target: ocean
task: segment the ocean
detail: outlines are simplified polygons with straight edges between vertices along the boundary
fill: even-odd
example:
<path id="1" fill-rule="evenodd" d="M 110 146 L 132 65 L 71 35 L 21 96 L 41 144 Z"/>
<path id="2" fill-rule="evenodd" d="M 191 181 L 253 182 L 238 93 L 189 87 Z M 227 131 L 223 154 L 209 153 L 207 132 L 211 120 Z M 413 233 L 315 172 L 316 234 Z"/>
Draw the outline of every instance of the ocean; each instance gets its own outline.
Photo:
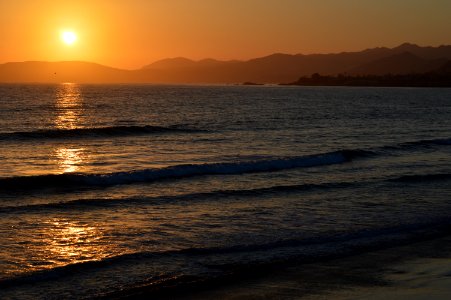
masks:
<path id="1" fill-rule="evenodd" d="M 221 280 L 245 273 L 249 276 L 284 264 L 310 262 L 408 243 L 451 232 L 451 89 L 257 86 L 86 85 L 68 84 L 54 85 L 0 84 L 0 299 L 39 299 L 113 297 L 143 288 L 154 291 Z"/>

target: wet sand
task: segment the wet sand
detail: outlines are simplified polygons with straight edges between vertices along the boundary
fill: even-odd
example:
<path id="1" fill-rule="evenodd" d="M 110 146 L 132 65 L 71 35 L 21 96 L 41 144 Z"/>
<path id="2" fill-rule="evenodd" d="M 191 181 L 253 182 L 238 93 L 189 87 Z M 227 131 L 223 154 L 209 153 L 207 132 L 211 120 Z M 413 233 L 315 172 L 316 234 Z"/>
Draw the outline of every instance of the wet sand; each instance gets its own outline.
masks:
<path id="1" fill-rule="evenodd" d="M 274 271 L 270 274 L 262 275 L 255 274 L 254 278 L 241 279 L 221 287 L 216 286 L 187 294 L 172 295 L 166 298 L 177 299 L 317 299 L 445 299 L 451 299 L 451 236 L 440 238 L 392 248 L 316 263 L 295 265 Z"/>

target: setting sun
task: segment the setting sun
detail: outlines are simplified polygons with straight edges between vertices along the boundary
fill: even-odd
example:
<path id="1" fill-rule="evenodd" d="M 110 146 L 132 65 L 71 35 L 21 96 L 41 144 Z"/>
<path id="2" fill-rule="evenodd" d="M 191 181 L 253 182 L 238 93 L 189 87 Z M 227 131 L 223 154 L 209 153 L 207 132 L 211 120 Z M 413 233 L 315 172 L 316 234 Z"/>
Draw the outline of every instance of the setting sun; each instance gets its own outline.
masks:
<path id="1" fill-rule="evenodd" d="M 63 31 L 61 34 L 61 39 L 64 43 L 68 45 L 72 45 L 76 42 L 77 38 L 76 34 L 74 32 L 70 31 Z"/>

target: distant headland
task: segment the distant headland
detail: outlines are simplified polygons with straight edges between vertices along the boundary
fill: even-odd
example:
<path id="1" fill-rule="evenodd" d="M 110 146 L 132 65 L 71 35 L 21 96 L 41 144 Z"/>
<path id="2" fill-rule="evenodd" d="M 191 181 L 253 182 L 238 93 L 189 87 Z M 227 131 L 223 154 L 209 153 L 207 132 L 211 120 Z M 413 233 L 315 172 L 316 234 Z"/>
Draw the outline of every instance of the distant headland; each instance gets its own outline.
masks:
<path id="1" fill-rule="evenodd" d="M 379 87 L 451 87 L 451 61 L 446 63 L 446 64 L 439 68 L 428 72 L 422 73 L 396 74 L 389 73 L 384 75 L 354 75 L 340 74 L 333 76 L 326 76 L 316 73 L 311 75 L 310 77 L 304 76 L 293 82 L 284 84 L 283 82 L 279 85 L 317 86 L 356 86 Z"/>
<path id="2" fill-rule="evenodd" d="M 436 47 L 424 47 L 413 44 L 405 43 L 395 48 L 380 47 L 368 49 L 358 52 L 347 52 L 327 54 L 276 54 L 244 61 L 222 61 L 211 59 L 196 61 L 185 58 L 171 58 L 158 61 L 135 70 L 126 70 L 113 68 L 95 63 L 78 61 L 50 62 L 29 61 L 0 64 L 0 83 L 56 83 L 65 82 L 88 83 L 152 83 L 175 84 L 179 83 L 194 84 L 216 84 L 259 83 L 314 85 L 370 85 L 379 86 L 383 85 L 420 86 L 450 86 L 451 45 L 444 45 Z"/>

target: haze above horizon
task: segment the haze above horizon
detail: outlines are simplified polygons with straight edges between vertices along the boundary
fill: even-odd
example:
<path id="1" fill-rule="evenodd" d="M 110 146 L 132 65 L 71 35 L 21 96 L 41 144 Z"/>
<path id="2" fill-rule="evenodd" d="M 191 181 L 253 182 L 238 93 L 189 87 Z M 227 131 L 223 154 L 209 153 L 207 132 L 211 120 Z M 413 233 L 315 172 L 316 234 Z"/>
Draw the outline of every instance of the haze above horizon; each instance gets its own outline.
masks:
<path id="1" fill-rule="evenodd" d="M 448 31 L 451 26 L 451 1 L 435 0 L 365 1 L 346 0 L 340 1 L 297 1 L 293 0 L 269 1 L 244 0 L 236 3 L 216 0 L 170 1 L 121 0 L 117 1 L 61 1 L 57 3 L 49 0 L 37 1 L 18 0 L 0 2 L 0 63 L 31 60 L 50 61 L 74 60 L 89 61 L 120 68 L 134 69 L 158 60 L 170 57 L 185 57 L 196 60 L 211 58 L 222 60 L 244 60 L 274 53 L 330 53 L 346 51 L 353 51 L 380 46 L 394 47 L 407 41 L 421 45 L 437 46 L 443 44 L 451 44 L 451 37 Z M 78 40 L 69 46 L 61 41 L 61 32 L 73 32 Z"/>

